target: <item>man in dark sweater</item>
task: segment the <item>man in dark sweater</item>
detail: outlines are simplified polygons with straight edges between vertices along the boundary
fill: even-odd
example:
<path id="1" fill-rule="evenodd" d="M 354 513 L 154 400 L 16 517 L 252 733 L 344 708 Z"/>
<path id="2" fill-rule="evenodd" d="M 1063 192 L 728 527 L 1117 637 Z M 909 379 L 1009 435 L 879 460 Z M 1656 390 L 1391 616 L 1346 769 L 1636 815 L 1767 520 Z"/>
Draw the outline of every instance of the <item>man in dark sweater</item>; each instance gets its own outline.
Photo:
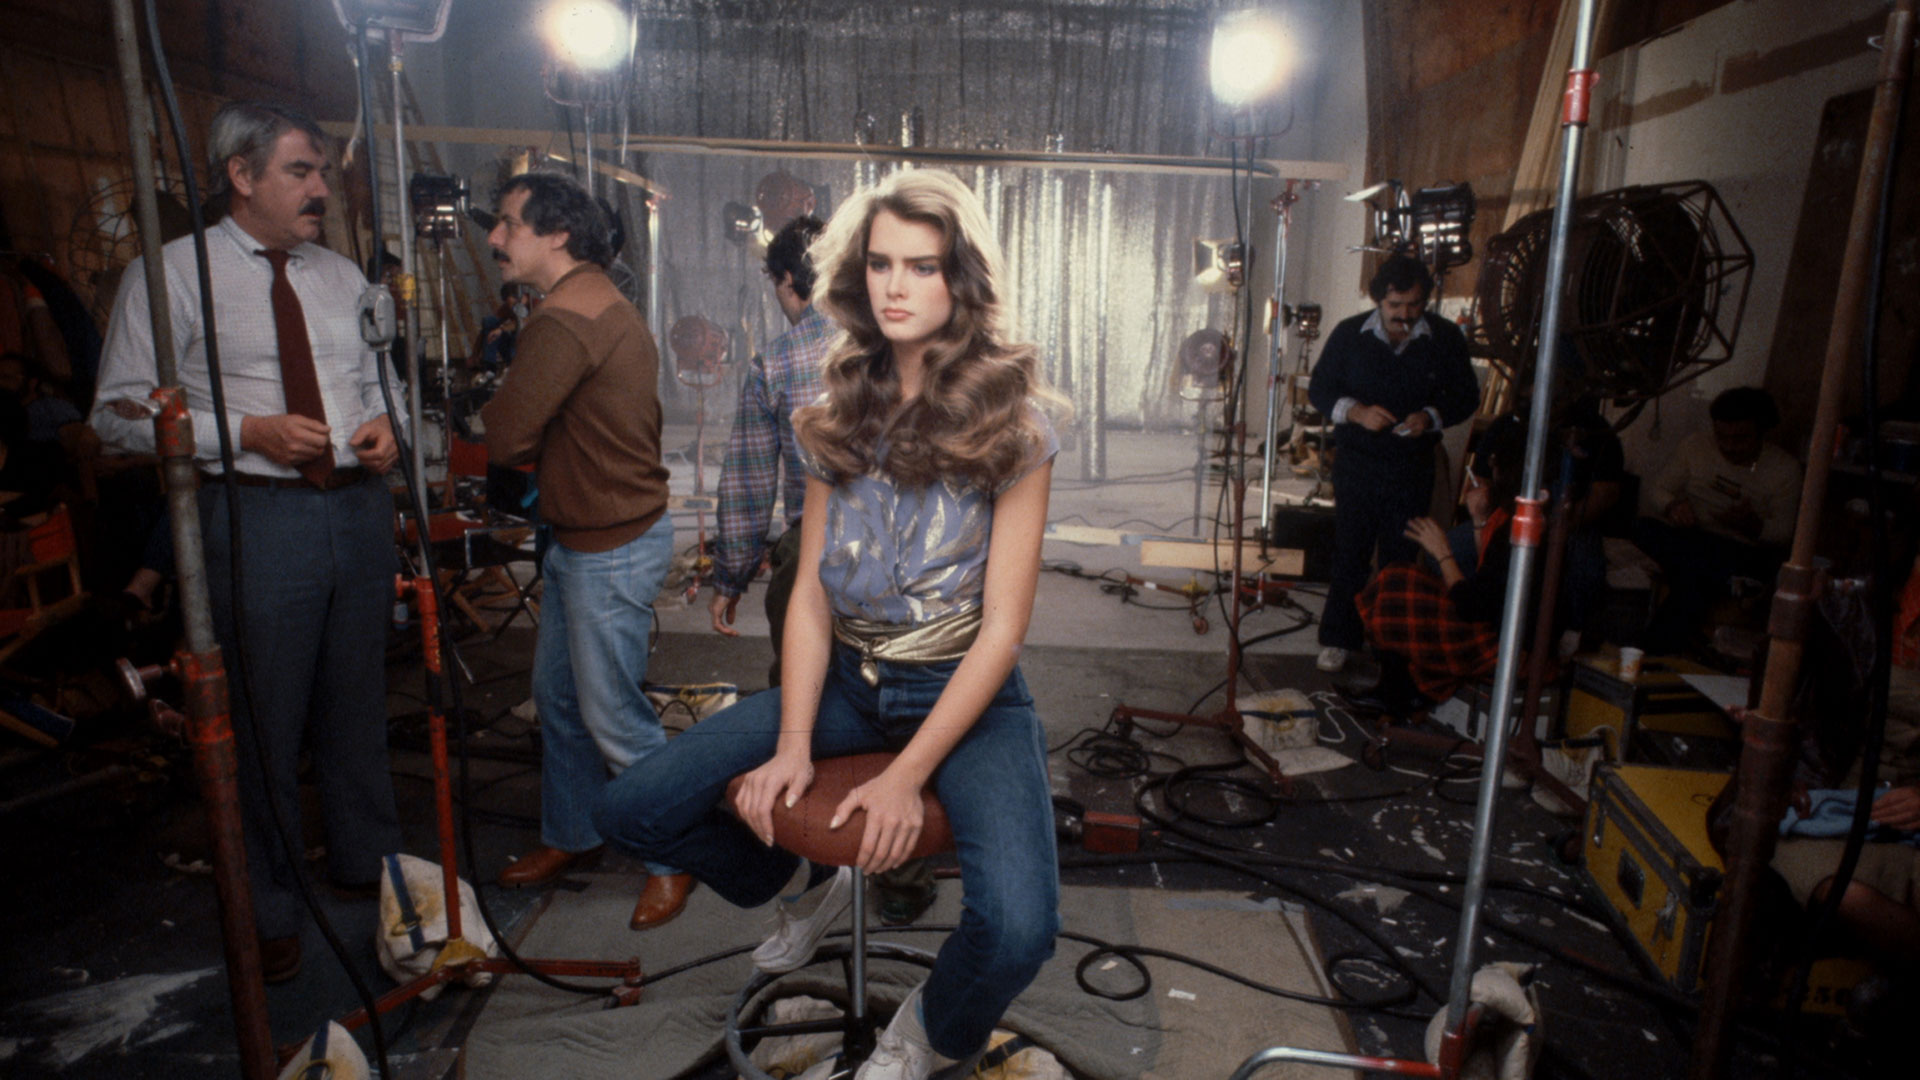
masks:
<path id="1" fill-rule="evenodd" d="M 1331 332 L 1309 383 L 1311 405 L 1334 423 L 1335 552 L 1320 633 L 1319 669 L 1330 672 L 1343 669 L 1351 651 L 1362 646 L 1365 634 L 1353 600 L 1367 580 L 1377 546 L 1380 565 L 1414 559 L 1417 547 L 1403 535 L 1409 520 L 1429 513 L 1440 430 L 1471 418 L 1478 405 L 1479 392 L 1462 333 L 1448 321 L 1425 311 L 1434 283 L 1426 266 L 1410 256 L 1394 256 L 1383 263 L 1368 286 L 1377 309 L 1345 319 Z"/>
<path id="2" fill-rule="evenodd" d="M 504 185 L 489 242 L 506 282 L 533 286 L 546 297 L 520 330 L 515 361 L 481 415 L 491 462 L 508 467 L 537 460 L 541 517 L 554 533 L 543 557 L 544 592 L 534 658 L 533 692 L 542 732 L 542 844 L 501 873 L 501 884 L 516 886 L 547 882 L 602 844 L 590 818 L 594 801 L 608 780 L 666 742 L 658 716 L 640 689 L 646 673 L 652 608 L 674 553 L 673 526 L 667 513 L 668 473 L 660 461 L 661 409 L 657 394 L 658 355 L 648 326 L 603 271 L 612 259 L 607 219 L 590 195 L 564 176 L 536 173 L 517 176 Z M 648 866 L 650 876 L 632 917 L 635 928 L 664 921 L 681 910 L 692 879 L 670 867 Z"/>

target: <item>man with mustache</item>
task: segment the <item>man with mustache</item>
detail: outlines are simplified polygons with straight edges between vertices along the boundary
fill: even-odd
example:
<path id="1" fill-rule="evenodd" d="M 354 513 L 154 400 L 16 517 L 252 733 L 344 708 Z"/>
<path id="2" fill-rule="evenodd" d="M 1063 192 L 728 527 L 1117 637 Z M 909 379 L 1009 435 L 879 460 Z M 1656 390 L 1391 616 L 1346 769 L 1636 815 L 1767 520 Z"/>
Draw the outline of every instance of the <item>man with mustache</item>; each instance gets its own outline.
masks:
<path id="1" fill-rule="evenodd" d="M 383 478 L 398 458 L 394 430 L 380 388 L 375 354 L 359 337 L 358 301 L 367 283 L 351 261 L 318 245 L 328 189 L 325 138 L 312 118 L 281 106 L 234 101 L 216 112 L 208 139 L 213 206 L 220 220 L 207 234 L 215 325 L 204 326 L 193 238 L 178 238 L 163 249 L 174 348 L 203 476 L 199 502 L 214 623 L 230 675 L 247 857 L 266 979 L 285 982 L 300 971 L 302 913 L 295 876 L 302 868 L 286 858 L 267 799 L 271 796 L 295 845 L 301 842 L 297 765 L 303 743 L 311 752 L 325 829 L 327 879 L 343 893 L 375 896 L 383 858 L 402 844 L 387 758 L 384 651 L 395 569 L 391 496 Z M 108 445 L 136 452 L 155 451 L 153 424 L 141 407 L 157 380 L 145 277 L 136 261 L 123 276 L 106 337 L 93 426 Z M 205 343 L 216 335 L 235 464 L 231 504 L 222 468 Z M 231 576 L 230 515 L 240 523 L 241 577 Z M 238 652 L 252 692 L 239 681 Z"/>
<path id="2" fill-rule="evenodd" d="M 642 692 L 654 605 L 674 552 L 673 524 L 667 513 L 668 472 L 661 462 L 661 408 L 657 391 L 659 356 L 645 320 L 604 273 L 614 256 L 607 217 L 586 190 L 558 174 L 528 173 L 508 179 L 499 196 L 496 223 L 487 237 L 505 282 L 537 288 L 546 298 L 521 325 L 513 363 L 481 415 L 491 462 L 507 467 L 537 461 L 541 520 L 553 531 L 542 560 L 544 591 L 534 657 L 532 689 L 542 733 L 542 843 L 501 872 L 502 885 L 525 886 L 547 882 L 602 846 L 590 812 L 606 782 L 666 742 L 658 715 Z M 650 864 L 648 880 L 629 922 L 636 929 L 666 921 L 681 911 L 693 879 L 671 867 Z"/>
<path id="3" fill-rule="evenodd" d="M 1428 515 L 1435 475 L 1435 452 L 1442 429 L 1469 419 L 1478 408 L 1479 390 L 1462 332 L 1447 320 L 1425 310 L 1435 284 L 1427 267 L 1414 256 L 1396 255 L 1384 261 L 1368 285 L 1376 310 L 1347 318 L 1332 330 L 1309 382 L 1309 402 L 1334 424 L 1335 547 L 1320 634 L 1319 670 L 1337 673 L 1364 642 L 1364 629 L 1353 600 L 1366 583 L 1377 547 L 1380 566 L 1414 559 L 1418 548 L 1403 535 L 1409 520 Z"/>

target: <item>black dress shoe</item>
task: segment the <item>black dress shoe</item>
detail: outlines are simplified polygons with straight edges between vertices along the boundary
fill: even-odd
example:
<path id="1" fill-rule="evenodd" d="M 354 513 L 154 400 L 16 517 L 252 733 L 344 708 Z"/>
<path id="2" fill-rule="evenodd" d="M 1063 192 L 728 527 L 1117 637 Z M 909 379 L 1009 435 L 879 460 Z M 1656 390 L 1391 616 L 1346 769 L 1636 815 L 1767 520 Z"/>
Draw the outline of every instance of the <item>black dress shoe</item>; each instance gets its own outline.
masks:
<path id="1" fill-rule="evenodd" d="M 300 973 L 302 959 L 300 938 L 296 935 L 271 939 L 260 939 L 263 980 L 268 984 L 278 984 L 292 980 Z"/>

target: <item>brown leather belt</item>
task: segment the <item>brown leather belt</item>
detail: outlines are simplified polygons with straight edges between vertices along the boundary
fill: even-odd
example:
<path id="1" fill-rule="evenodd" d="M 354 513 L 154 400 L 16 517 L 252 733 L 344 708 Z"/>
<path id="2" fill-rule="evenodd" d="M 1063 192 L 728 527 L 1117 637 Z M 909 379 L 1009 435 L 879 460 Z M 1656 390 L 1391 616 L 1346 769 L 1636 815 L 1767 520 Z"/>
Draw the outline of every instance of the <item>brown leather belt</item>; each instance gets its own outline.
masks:
<path id="1" fill-rule="evenodd" d="M 336 468 L 324 481 L 316 484 L 303 476 L 285 477 L 275 477 L 236 471 L 233 475 L 233 481 L 241 486 L 275 489 L 301 489 L 331 491 L 361 483 L 371 474 L 364 466 Z M 224 483 L 226 478 L 223 474 L 202 471 L 201 476 L 203 485 L 215 485 Z"/>

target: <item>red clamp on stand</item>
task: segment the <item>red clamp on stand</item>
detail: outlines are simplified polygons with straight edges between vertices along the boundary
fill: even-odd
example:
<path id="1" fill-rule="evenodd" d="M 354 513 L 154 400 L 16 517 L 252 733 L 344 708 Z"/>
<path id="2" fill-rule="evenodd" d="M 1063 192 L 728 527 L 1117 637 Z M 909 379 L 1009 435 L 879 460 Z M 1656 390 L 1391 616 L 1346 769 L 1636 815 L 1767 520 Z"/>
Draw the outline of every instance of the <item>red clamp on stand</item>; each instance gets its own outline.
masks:
<path id="1" fill-rule="evenodd" d="M 1563 125 L 1588 125 L 1592 91 L 1598 80 L 1598 72 L 1592 69 L 1578 69 L 1568 71 L 1566 90 L 1563 99 Z"/>
<path id="2" fill-rule="evenodd" d="M 183 389 L 177 386 L 155 388 L 149 396 L 158 408 L 154 418 L 157 454 L 163 459 L 178 458 L 191 461 L 195 448 L 192 425 Z"/>
<path id="3" fill-rule="evenodd" d="M 1545 499 L 1520 497 L 1516 501 L 1516 507 L 1510 530 L 1511 541 L 1514 547 L 1538 548 L 1545 535 L 1547 519 L 1544 511 Z"/>
<path id="4" fill-rule="evenodd" d="M 272 1060 L 265 1040 L 267 1011 L 262 963 L 247 872 L 238 781 L 238 763 L 230 712 L 228 681 L 218 646 L 201 654 L 181 649 L 168 664 L 136 668 L 124 659 L 118 664 L 122 679 L 136 702 L 149 700 L 148 685 L 169 673 L 180 679 L 185 695 L 185 734 L 190 745 L 201 798 L 205 802 L 212 850 L 212 861 L 230 988 L 248 1062 Z M 190 452 L 193 436 L 183 407 L 176 413 Z M 251 1016 L 259 1019 L 260 1046 L 244 1045 L 255 1026 L 243 1020 Z M 161 432 L 169 431 L 165 412 L 156 422 Z M 165 404 L 164 391 L 154 394 Z"/>

